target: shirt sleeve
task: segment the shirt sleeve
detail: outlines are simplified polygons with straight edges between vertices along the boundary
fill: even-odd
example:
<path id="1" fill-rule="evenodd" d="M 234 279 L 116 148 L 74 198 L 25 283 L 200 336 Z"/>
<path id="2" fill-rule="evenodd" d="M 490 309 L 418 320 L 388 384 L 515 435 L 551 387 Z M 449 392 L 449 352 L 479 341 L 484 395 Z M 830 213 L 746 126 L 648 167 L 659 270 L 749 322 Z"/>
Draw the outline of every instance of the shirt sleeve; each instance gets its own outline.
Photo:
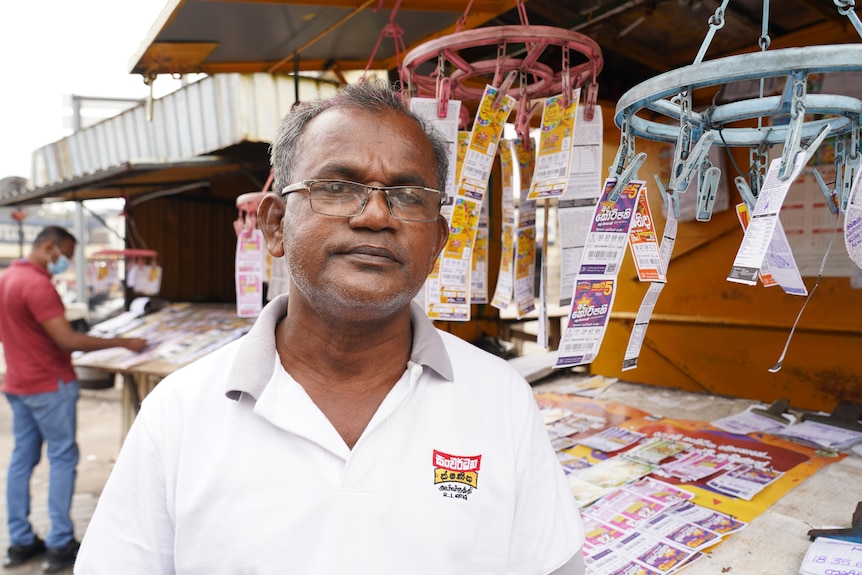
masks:
<path id="1" fill-rule="evenodd" d="M 509 561 L 509 572 L 539 575 L 555 574 L 564 575 L 579 575 L 584 572 L 582 550 L 584 540 L 582 523 L 575 501 L 561 467 L 555 455 L 537 405 L 528 386 L 525 391 L 520 443 L 518 447 L 516 467 L 517 492 Z"/>
<path id="2" fill-rule="evenodd" d="M 167 501 L 168 484 L 158 443 L 152 430 L 160 427 L 149 418 L 159 412 L 145 401 L 126 438 L 114 468 L 106 484 L 85 534 L 74 569 L 75 575 L 174 575 L 174 524 Z"/>
<path id="3" fill-rule="evenodd" d="M 41 324 L 49 320 L 65 315 L 65 307 L 60 296 L 55 287 L 50 281 L 40 281 L 34 285 L 27 293 L 25 297 L 26 304 L 30 313 L 37 322 Z"/>

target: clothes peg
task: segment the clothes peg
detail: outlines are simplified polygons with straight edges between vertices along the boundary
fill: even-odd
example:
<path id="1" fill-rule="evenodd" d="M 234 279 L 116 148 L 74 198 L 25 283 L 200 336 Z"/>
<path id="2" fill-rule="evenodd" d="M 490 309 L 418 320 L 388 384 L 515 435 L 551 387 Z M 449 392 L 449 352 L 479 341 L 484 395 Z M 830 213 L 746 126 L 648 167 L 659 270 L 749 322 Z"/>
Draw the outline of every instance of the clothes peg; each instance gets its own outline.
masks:
<path id="1" fill-rule="evenodd" d="M 448 104 L 451 97 L 451 81 L 449 77 L 443 77 L 438 79 L 437 88 L 437 117 L 440 119 L 445 119 L 448 114 Z"/>
<path id="2" fill-rule="evenodd" d="M 759 415 L 772 419 L 785 425 L 789 423 L 789 420 L 782 415 L 788 412 L 789 404 L 789 400 L 786 398 L 781 398 L 773 402 L 768 408 L 752 407 L 750 411 Z"/>
<path id="3" fill-rule="evenodd" d="M 494 98 L 492 108 L 496 111 L 500 106 L 503 99 L 514 82 L 518 74 L 518 70 L 512 70 L 507 75 L 497 90 L 497 93 Z"/>
<path id="4" fill-rule="evenodd" d="M 687 189 L 695 172 L 703 161 L 711 146 L 715 137 L 711 132 L 704 132 L 699 139 L 686 158 L 680 162 L 675 162 L 669 184 L 670 191 L 681 192 L 685 192 Z"/>
<path id="5" fill-rule="evenodd" d="M 813 529 L 808 531 L 808 536 L 812 541 L 818 537 L 823 537 L 862 544 L 862 502 L 858 502 L 855 510 L 852 516 L 852 523 L 850 528 L 818 529 Z"/>
<path id="6" fill-rule="evenodd" d="M 846 400 L 839 402 L 832 411 L 830 415 L 808 414 L 803 414 L 802 421 L 810 420 L 834 426 L 862 432 L 862 404 Z"/>
<path id="7" fill-rule="evenodd" d="M 843 186 L 840 201 L 841 211 L 845 213 L 849 199 L 851 188 L 862 166 L 862 153 L 857 149 L 851 150 L 846 159 L 843 178 Z"/>
<path id="8" fill-rule="evenodd" d="M 752 192 L 751 189 L 743 176 L 738 176 L 733 180 L 744 202 L 750 211 L 753 211 L 756 202 L 756 198 Z"/>
<path id="9" fill-rule="evenodd" d="M 696 217 L 697 221 L 709 221 L 712 215 L 714 203 L 716 198 L 721 171 L 718 167 L 711 166 L 704 171 L 703 178 L 698 193 L 697 212 Z"/>
<path id="10" fill-rule="evenodd" d="M 811 171 L 815 177 L 823 195 L 826 201 L 827 206 L 832 214 L 837 215 L 838 213 L 840 201 L 839 195 L 837 191 L 838 186 L 836 184 L 836 188 L 830 189 L 828 187 L 816 168 L 811 168 Z"/>
<path id="11" fill-rule="evenodd" d="M 832 127 L 828 124 L 823 126 L 820 132 L 810 140 L 807 145 L 801 145 L 797 144 L 792 147 L 795 151 L 790 162 L 791 170 L 796 158 L 798 154 L 804 154 L 802 162 L 803 165 L 807 164 L 828 134 Z M 790 176 L 789 170 L 783 177 L 779 169 L 779 179 L 783 180 Z M 784 151 L 787 152 L 787 146 Z M 862 160 L 862 155 L 859 159 Z"/>
<path id="12" fill-rule="evenodd" d="M 640 151 L 634 158 L 617 177 L 614 185 L 608 197 L 608 201 L 616 202 L 622 191 L 632 179 L 636 179 L 638 170 L 643 164 L 647 157 L 646 153 Z"/>
<path id="13" fill-rule="evenodd" d="M 780 107 L 781 111 L 789 111 L 791 117 L 786 137 L 778 176 L 781 181 L 786 180 L 792 171 L 797 154 L 801 151 L 800 145 L 805 112 L 805 97 L 807 89 L 807 74 L 800 70 L 794 70 L 788 79 L 786 89 L 781 96 Z"/>

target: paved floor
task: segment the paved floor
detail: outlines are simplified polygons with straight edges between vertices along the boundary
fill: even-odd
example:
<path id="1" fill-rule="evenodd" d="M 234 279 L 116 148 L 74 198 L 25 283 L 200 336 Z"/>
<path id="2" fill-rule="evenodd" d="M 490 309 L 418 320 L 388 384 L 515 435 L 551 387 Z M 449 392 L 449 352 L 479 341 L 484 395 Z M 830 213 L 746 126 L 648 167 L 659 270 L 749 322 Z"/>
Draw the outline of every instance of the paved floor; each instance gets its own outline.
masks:
<path id="1" fill-rule="evenodd" d="M 862 454 L 856 453 L 819 471 L 777 502 L 742 531 L 706 554 L 704 558 L 685 570 L 686 575 L 715 575 L 721 573 L 740 575 L 789 575 L 797 572 L 808 545 L 807 531 L 813 527 L 834 526 L 849 526 L 850 517 L 862 496 L 859 479 L 862 475 Z M 77 538 L 83 537 L 97 500 L 119 450 L 122 420 L 121 389 L 116 387 L 105 390 L 83 390 L 79 405 L 79 429 L 78 438 L 81 454 L 73 508 Z M 651 413 L 708 421 L 743 409 L 752 403 L 747 400 L 683 392 L 676 390 L 619 382 L 599 393 L 598 399 L 635 406 Z M 46 506 L 47 464 L 44 458 L 36 470 L 32 485 L 34 498 L 32 520 L 38 533 L 44 537 L 48 527 Z M 0 401 L 0 490 L 5 494 L 6 469 L 13 444 L 11 432 L 11 412 L 7 401 L 3 397 Z M 539 355 L 524 359 L 528 366 L 520 365 L 521 372 L 546 371 L 548 360 Z M 558 374 L 536 383 L 537 390 L 552 391 L 569 382 Z M 7 544 L 5 496 L 0 499 L 0 549 L 4 554 Z M 42 575 L 39 561 L 0 573 L 12 575 Z"/>
<path id="2" fill-rule="evenodd" d="M 104 390 L 82 390 L 78 408 L 78 438 L 80 453 L 76 491 L 73 499 L 72 514 L 76 529 L 76 538 L 81 539 L 93 513 L 97 499 L 108 476 L 119 449 L 121 433 L 121 389 L 117 387 Z M 8 403 L 4 396 L 0 400 L 0 487 L 3 496 L 0 500 L 0 551 L 4 556 L 8 545 L 8 531 L 6 527 L 6 510 L 5 485 L 9 458 L 14 444 L 11 429 L 12 414 Z M 35 470 L 32 482 L 31 521 L 38 534 L 44 538 L 50 525 L 47 512 L 47 461 L 43 453 L 43 459 Z M 16 568 L 0 571 L 0 573 L 12 575 L 42 575 L 41 562 L 37 560 Z M 64 574 L 72 573 L 69 568 Z"/>

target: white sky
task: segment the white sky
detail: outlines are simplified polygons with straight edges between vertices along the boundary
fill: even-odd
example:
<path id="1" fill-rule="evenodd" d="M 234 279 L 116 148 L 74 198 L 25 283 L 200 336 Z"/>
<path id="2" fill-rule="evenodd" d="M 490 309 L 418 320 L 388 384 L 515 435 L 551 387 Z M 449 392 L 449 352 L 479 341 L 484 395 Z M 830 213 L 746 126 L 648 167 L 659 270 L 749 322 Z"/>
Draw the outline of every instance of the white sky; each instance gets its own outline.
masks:
<path id="1" fill-rule="evenodd" d="M 31 152 L 68 135 L 63 118 L 71 115 L 71 109 L 64 109 L 64 96 L 76 95 L 98 97 L 145 98 L 149 93 L 140 76 L 128 74 L 129 64 L 168 0 L 0 0 L 0 133 L 0 179 L 9 176 L 20 176 L 30 179 Z M 179 85 L 163 75 L 155 83 L 157 97 Z"/>

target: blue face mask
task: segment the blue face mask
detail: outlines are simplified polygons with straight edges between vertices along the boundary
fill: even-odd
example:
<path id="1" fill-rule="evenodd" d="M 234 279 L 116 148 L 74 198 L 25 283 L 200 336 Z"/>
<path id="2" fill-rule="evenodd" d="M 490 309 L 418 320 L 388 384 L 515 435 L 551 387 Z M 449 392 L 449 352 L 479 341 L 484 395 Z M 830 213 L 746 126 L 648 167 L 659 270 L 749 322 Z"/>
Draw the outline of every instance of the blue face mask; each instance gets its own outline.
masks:
<path id="1" fill-rule="evenodd" d="M 49 261 L 47 264 L 47 268 L 48 272 L 52 275 L 60 274 L 64 272 L 69 269 L 70 262 L 69 258 L 60 252 L 57 260 L 53 262 Z"/>

